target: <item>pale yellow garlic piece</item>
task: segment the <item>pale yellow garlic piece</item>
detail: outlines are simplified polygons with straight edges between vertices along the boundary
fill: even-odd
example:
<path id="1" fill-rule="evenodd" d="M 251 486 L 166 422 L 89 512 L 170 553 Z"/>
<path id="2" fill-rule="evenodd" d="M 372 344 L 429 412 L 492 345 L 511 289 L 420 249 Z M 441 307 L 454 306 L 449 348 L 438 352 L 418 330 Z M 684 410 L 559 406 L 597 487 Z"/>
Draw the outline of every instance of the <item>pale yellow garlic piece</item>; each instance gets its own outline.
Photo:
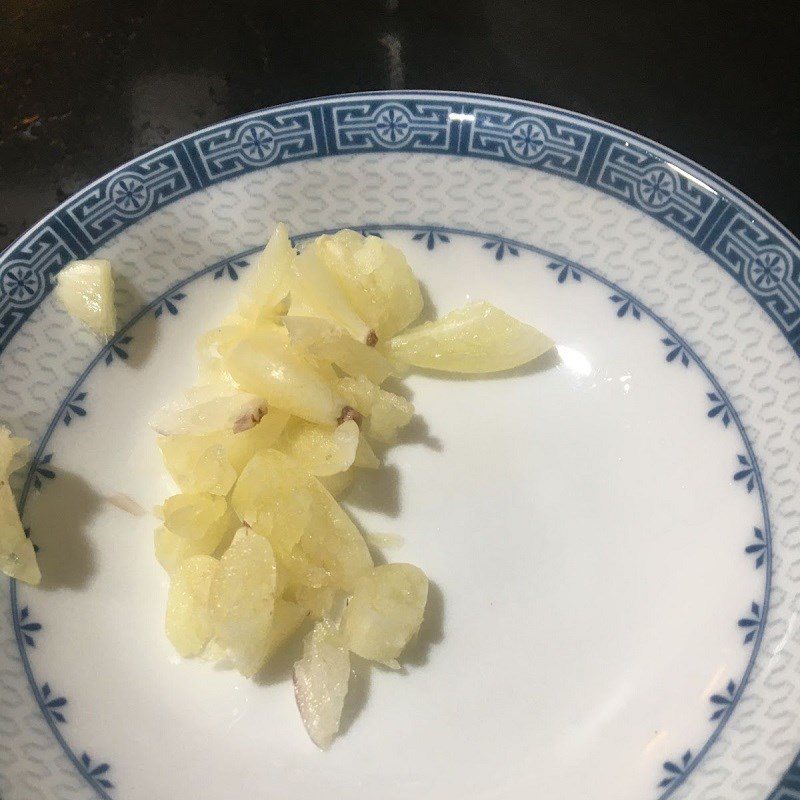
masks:
<path id="1" fill-rule="evenodd" d="M 334 235 L 320 237 L 315 244 L 316 251 L 326 266 L 337 278 L 351 305 L 376 334 L 379 342 L 386 340 L 416 320 L 424 305 L 419 284 L 401 251 L 381 238 L 373 236 L 362 237 L 352 231 L 342 231 Z"/>
<path id="2" fill-rule="evenodd" d="M 245 319 L 256 321 L 275 318 L 285 311 L 283 302 L 289 291 L 289 279 L 292 273 L 292 267 L 297 255 L 291 244 L 286 227 L 282 222 L 276 228 L 245 281 L 239 297 L 239 311 Z"/>
<path id="3" fill-rule="evenodd" d="M 353 309 L 346 295 L 334 277 L 326 268 L 318 256 L 314 247 L 310 247 L 301 252 L 293 264 L 290 294 L 291 302 L 289 314 L 294 315 L 319 317 L 331 320 L 344 328 L 358 341 L 366 342 L 370 333 L 370 328 Z"/>
<path id="4" fill-rule="evenodd" d="M 223 517 L 227 509 L 227 503 L 224 497 L 206 492 L 197 492 L 174 495 L 166 499 L 162 507 L 165 527 L 176 535 L 186 539 L 195 540 L 203 539 L 211 528 Z"/>
<path id="5" fill-rule="evenodd" d="M 285 452 L 311 474 L 320 477 L 327 476 L 346 471 L 354 462 L 359 446 L 360 431 L 356 422 L 350 419 L 336 426 L 321 426 L 294 417 L 284 429 L 279 445 L 280 449 Z"/>
<path id="6" fill-rule="evenodd" d="M 378 566 L 363 574 L 356 583 L 342 620 L 342 630 L 349 649 L 360 656 L 397 668 L 397 660 L 405 647 L 420 628 L 427 600 L 428 581 L 425 575 L 418 567 L 408 564 L 395 563 Z"/>
<path id="7" fill-rule="evenodd" d="M 114 281 L 110 262 L 103 259 L 73 260 L 59 272 L 57 278 L 56 295 L 72 317 L 84 324 L 101 337 L 110 338 L 116 332 L 116 312 L 114 302 Z"/>
<path id="8" fill-rule="evenodd" d="M 184 560 L 193 556 L 202 555 L 210 555 L 225 547 L 240 523 L 233 510 L 229 510 L 215 523 L 208 530 L 200 539 L 190 539 L 177 535 L 163 526 L 158 527 L 154 534 L 154 550 L 157 559 L 166 572 L 170 574 L 174 573 Z"/>
<path id="9" fill-rule="evenodd" d="M 29 443 L 25 440 L 13 437 L 7 428 L 0 426 L 0 570 L 10 577 L 35 585 L 41 581 L 41 576 L 32 542 L 26 536 L 9 483 L 9 476 L 27 461 L 27 450 Z"/>
<path id="10" fill-rule="evenodd" d="M 220 560 L 220 566 L 212 581 L 210 591 L 210 603 L 213 637 L 223 646 L 239 671 L 247 677 L 254 675 L 265 661 L 269 650 L 272 620 L 275 603 L 276 583 L 276 564 L 271 545 L 267 539 L 243 527 L 235 535 L 230 545 Z"/>
<path id="11" fill-rule="evenodd" d="M 282 552 L 290 552 L 300 540 L 305 532 L 312 516 L 311 509 L 314 499 L 308 473 L 283 453 L 275 450 L 266 450 L 255 454 L 242 471 L 231 496 L 231 505 L 241 521 L 262 535 L 269 538 L 275 547 Z"/>
<path id="12" fill-rule="evenodd" d="M 192 657 L 201 653 L 211 638 L 212 628 L 210 602 L 210 590 L 212 581 L 219 568 L 219 560 L 206 555 L 198 555 L 185 559 L 172 577 L 168 595 L 166 615 L 166 632 L 169 639 L 179 654 L 184 657 Z"/>
<path id="13" fill-rule="evenodd" d="M 348 690 L 350 671 L 350 660 L 349 653 L 335 627 L 325 620 L 317 624 L 305 640 L 302 658 L 294 665 L 293 678 L 296 701 L 302 719 L 310 738 L 320 749 L 326 749 L 338 731 L 345 697 Z"/>
<path id="14" fill-rule="evenodd" d="M 258 451 L 271 447 L 278 439 L 289 418 L 288 413 L 275 408 L 269 409 L 258 424 L 247 430 L 236 434 L 231 431 L 200 435 L 178 435 L 159 437 L 158 442 L 166 468 L 183 492 L 209 492 L 222 495 L 228 494 L 233 483 L 251 457 Z"/>
<path id="15" fill-rule="evenodd" d="M 306 352 L 316 359 L 334 363 L 344 372 L 352 376 L 363 375 L 372 382 L 379 385 L 395 371 L 390 361 L 373 347 L 358 341 L 351 336 L 342 328 L 329 320 L 312 317 L 298 316 L 287 316 L 284 323 L 293 345 Z"/>
<path id="16" fill-rule="evenodd" d="M 226 368 L 243 389 L 265 398 L 269 408 L 273 406 L 310 421 L 325 424 L 334 424 L 341 413 L 342 403 L 335 393 L 330 383 L 315 368 L 311 361 L 292 348 L 285 331 L 261 330 L 238 343 L 223 360 Z"/>
<path id="17" fill-rule="evenodd" d="M 394 337 L 389 343 L 389 352 L 396 358 L 414 366 L 450 372 L 469 373 L 491 373 L 510 369 L 525 364 L 542 355 L 553 347 L 553 341 L 533 327 L 519 321 L 489 303 L 478 302 L 453 311 L 436 321 L 427 323 Z"/>

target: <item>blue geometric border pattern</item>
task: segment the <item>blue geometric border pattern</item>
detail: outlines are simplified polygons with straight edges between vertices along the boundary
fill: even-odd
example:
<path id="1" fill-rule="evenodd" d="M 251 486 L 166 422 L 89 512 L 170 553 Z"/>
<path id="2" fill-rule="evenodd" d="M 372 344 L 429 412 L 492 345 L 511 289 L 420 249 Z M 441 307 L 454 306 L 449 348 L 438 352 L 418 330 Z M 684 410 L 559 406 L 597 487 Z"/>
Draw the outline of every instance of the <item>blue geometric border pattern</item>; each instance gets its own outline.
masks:
<path id="1" fill-rule="evenodd" d="M 217 181 L 257 169 L 294 160 L 313 157 L 322 154 L 319 149 L 321 129 L 321 117 L 318 109 L 308 108 L 288 111 L 263 112 L 249 117 L 244 121 L 215 127 L 211 132 L 201 132 L 187 141 L 187 149 L 203 184 Z"/>
<path id="2" fill-rule="evenodd" d="M 779 245 L 761 223 L 744 217 L 741 211 L 729 211 L 721 222 L 711 247 L 716 258 L 745 285 L 751 295 L 757 298 L 784 330 L 796 330 L 800 324 L 800 276 L 798 272 L 798 260 L 793 258 L 788 249 Z"/>
<path id="3" fill-rule="evenodd" d="M 110 237 L 165 204 L 227 178 L 295 160 L 371 152 L 427 152 L 486 159 L 560 175 L 620 199 L 676 231 L 729 272 L 774 321 L 800 355 L 800 242 L 769 215 L 733 188 L 696 165 L 645 138 L 584 116 L 534 103 L 469 94 L 438 92 L 380 92 L 299 102 L 257 112 L 207 128 L 135 159 L 100 179 L 62 205 L 0 256 L 0 352 L 50 289 L 49 273 L 70 257 L 86 257 Z M 50 240 L 59 242 L 55 263 L 51 247 L 40 246 Z"/>
<path id="4" fill-rule="evenodd" d="M 385 151 L 428 151 L 448 153 L 451 149 L 453 123 L 450 118 L 452 105 L 440 102 L 424 102 L 410 101 L 394 102 L 381 99 L 338 104 L 328 108 L 326 116 L 332 128 L 331 151 L 341 153 L 363 152 L 372 150 Z"/>
<path id="5" fill-rule="evenodd" d="M 637 323 L 646 315 L 661 328 L 662 358 L 681 369 L 699 368 L 708 381 L 706 397 L 712 403 L 706 418 L 738 434 L 731 461 L 737 465 L 732 481 L 748 493 L 757 490 L 761 514 L 756 526 L 748 530 L 748 545 L 741 550 L 764 575 L 763 597 L 749 601 L 748 615 L 730 621 L 743 632 L 743 646 L 750 650 L 744 674 L 730 678 L 724 688 L 709 694 L 711 731 L 702 744 L 663 764 L 663 773 L 654 781 L 658 800 L 668 800 L 713 746 L 732 714 L 745 689 L 759 651 L 769 611 L 772 567 L 772 534 L 763 479 L 751 444 L 740 417 L 719 383 L 694 350 L 659 315 L 594 270 L 533 245 L 481 232 L 436 226 L 370 223 L 358 227 L 380 236 L 386 230 L 404 231 L 429 250 L 449 244 L 455 235 L 475 238 L 494 261 L 518 257 L 523 250 L 546 257 L 545 265 L 559 285 L 582 285 L 584 277 L 594 279 L 609 290 L 609 310 L 617 319 Z M 140 320 L 152 314 L 165 319 L 178 315 L 189 286 L 210 273 L 215 281 L 226 276 L 235 281 L 257 248 L 253 248 L 206 267 L 175 284 L 137 312 L 93 358 L 64 397 L 36 450 L 19 500 L 22 515 L 31 489 L 44 487 L 40 477 L 57 481 L 57 468 L 51 470 L 53 454 L 49 449 L 50 438 L 61 422 L 69 427 L 72 415 L 86 417 L 87 378 L 100 364 L 113 365 L 116 355 L 123 363 L 128 357 L 127 349 L 135 342 L 134 328 Z M 69 702 L 34 676 L 27 649 L 34 649 L 44 627 L 32 617 L 29 605 L 19 606 L 16 581 L 10 581 L 12 621 L 23 666 L 33 694 L 43 716 L 68 758 L 102 800 L 112 800 L 111 766 L 105 762 L 95 763 L 84 750 L 80 758 L 67 742 L 61 730 L 67 721 L 65 708 Z M 774 794 L 769 800 L 800 800 L 800 796 L 791 793 L 787 775 L 784 794 Z M 316 231 L 294 236 L 295 243 L 333 231 Z M 800 766 L 791 768 L 800 775 Z"/>
<path id="6" fill-rule="evenodd" d="M 655 155 L 632 145 L 613 142 L 605 145 L 602 159 L 596 169 L 595 186 L 640 208 L 694 241 L 718 211 L 717 193 L 672 168 Z"/>
<path id="7" fill-rule="evenodd" d="M 96 246 L 126 227 L 131 222 L 141 218 L 166 203 L 179 198 L 193 191 L 193 186 L 186 168 L 175 152 L 167 150 L 142 159 L 115 173 L 111 179 L 95 184 L 82 194 L 65 209 L 64 221 L 80 240 L 90 246 Z"/>
<path id="8" fill-rule="evenodd" d="M 17 247 L 4 258 L 0 270 L 0 353 L 4 344 L 46 295 L 58 271 L 69 261 L 77 256 L 81 250 L 55 221 L 37 228 L 25 242 Z"/>
<path id="9" fill-rule="evenodd" d="M 588 129 L 544 115 L 526 112 L 476 107 L 470 114 L 475 118 L 468 121 L 467 152 L 471 155 L 520 164 L 574 179 L 584 181 L 590 162 L 586 153 L 594 154 L 600 137 Z"/>

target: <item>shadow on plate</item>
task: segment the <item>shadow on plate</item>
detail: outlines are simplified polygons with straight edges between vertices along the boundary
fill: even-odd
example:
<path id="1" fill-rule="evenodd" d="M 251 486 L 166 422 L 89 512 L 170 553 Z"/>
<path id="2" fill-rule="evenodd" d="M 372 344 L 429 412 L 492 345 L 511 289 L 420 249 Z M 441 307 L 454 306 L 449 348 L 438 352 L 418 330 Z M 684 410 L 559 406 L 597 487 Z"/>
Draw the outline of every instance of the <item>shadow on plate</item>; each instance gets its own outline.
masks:
<path id="1" fill-rule="evenodd" d="M 349 506 L 365 510 L 381 512 L 391 517 L 397 517 L 401 511 L 400 480 L 399 469 L 394 465 L 385 465 L 375 470 L 360 469 L 352 487 L 343 495 L 342 500 Z"/>
<path id="2" fill-rule="evenodd" d="M 302 657 L 303 640 L 313 627 L 313 623 L 309 619 L 283 643 L 253 679 L 258 686 L 269 686 L 292 681 L 293 666 Z"/>
<path id="3" fill-rule="evenodd" d="M 345 700 L 340 721 L 339 736 L 345 735 L 366 706 L 368 701 L 371 683 L 371 663 L 358 656 L 351 654 L 351 671 L 347 694 Z"/>
<path id="4" fill-rule="evenodd" d="M 403 666 L 421 666 L 427 663 L 430 651 L 433 646 L 441 642 L 444 636 L 445 610 L 444 596 L 441 590 L 435 582 L 429 580 L 428 597 L 423 622 L 417 635 L 409 644 L 400 659 Z"/>
<path id="5" fill-rule="evenodd" d="M 411 323 L 410 327 L 416 327 L 430 321 L 435 321 L 439 315 L 435 304 L 426 285 L 422 281 L 418 281 L 420 290 L 423 300 L 423 308 L 418 318 Z"/>
<path id="6" fill-rule="evenodd" d="M 431 435 L 429 426 L 425 418 L 420 415 L 415 415 L 411 420 L 409 424 L 399 432 L 396 444 L 421 444 L 436 452 L 441 452 L 443 449 L 442 441 L 437 437 Z"/>
<path id="7" fill-rule="evenodd" d="M 70 589 L 79 589 L 85 586 L 95 570 L 95 561 L 93 549 L 85 533 L 90 521 L 103 502 L 103 498 L 81 477 L 73 473 L 59 470 L 54 480 L 46 484 L 41 494 L 33 498 L 24 516 L 31 528 L 31 538 L 39 548 L 38 559 L 42 575 L 41 590 Z"/>
<path id="8" fill-rule="evenodd" d="M 133 337 L 133 342 L 124 348 L 130 354 L 125 362 L 130 367 L 138 369 L 146 362 L 156 342 L 158 330 L 158 322 L 152 313 L 148 313 L 133 326 L 133 330 L 124 335 Z M 115 275 L 115 297 L 120 321 L 125 323 L 141 310 L 145 304 L 145 300 L 137 287 L 124 275 Z"/>

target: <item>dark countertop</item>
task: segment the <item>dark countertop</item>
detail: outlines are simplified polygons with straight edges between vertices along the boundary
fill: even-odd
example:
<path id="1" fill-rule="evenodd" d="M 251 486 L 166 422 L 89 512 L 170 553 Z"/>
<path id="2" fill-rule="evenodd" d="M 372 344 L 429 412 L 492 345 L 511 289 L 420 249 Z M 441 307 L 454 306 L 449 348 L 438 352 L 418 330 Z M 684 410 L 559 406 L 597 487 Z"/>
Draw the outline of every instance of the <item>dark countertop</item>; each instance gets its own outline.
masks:
<path id="1" fill-rule="evenodd" d="M 194 2 L 127 0 L 0 0 L 0 250 L 67 196 L 117 164 L 177 136 L 232 115 L 287 100 L 362 89 L 427 88 L 470 90 L 532 99 L 592 115 L 644 134 L 699 162 L 748 194 L 797 234 L 800 230 L 800 85 L 797 52 L 800 11 L 799 2 L 632 2 L 549 0 L 358 0 Z"/>

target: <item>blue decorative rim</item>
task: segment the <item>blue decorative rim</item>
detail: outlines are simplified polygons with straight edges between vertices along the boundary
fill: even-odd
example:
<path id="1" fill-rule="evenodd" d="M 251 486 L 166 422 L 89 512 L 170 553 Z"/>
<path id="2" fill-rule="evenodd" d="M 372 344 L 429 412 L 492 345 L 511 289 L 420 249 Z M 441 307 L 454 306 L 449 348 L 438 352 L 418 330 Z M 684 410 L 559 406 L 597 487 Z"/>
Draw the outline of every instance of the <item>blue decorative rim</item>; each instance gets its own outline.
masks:
<path id="1" fill-rule="evenodd" d="M 420 225 L 370 223 L 359 227 L 365 232 L 377 234 L 389 230 L 409 232 L 413 240 L 421 242 L 430 250 L 449 243 L 452 236 L 459 235 L 480 239 L 483 250 L 489 250 L 497 262 L 525 251 L 544 256 L 557 283 L 580 282 L 588 276 L 610 289 L 609 299 L 616 318 L 638 321 L 645 316 L 655 321 L 665 335 L 661 340 L 665 360 L 685 368 L 695 365 L 703 372 L 712 391 L 706 393 L 711 405 L 706 416 L 727 428 L 732 422 L 746 452 L 732 459 L 735 471 L 733 479 L 749 493 L 757 488 L 762 516 L 756 529 L 756 541 L 743 549 L 744 553 L 753 559 L 755 570 L 764 567 L 764 593 L 758 602 L 752 601 L 748 615 L 734 622 L 743 632 L 743 645 L 752 649 L 742 677 L 731 678 L 722 690 L 710 695 L 712 731 L 700 748 L 686 750 L 676 761 L 666 761 L 656 787 L 660 790 L 657 800 L 667 800 L 697 766 L 719 736 L 743 693 L 758 654 L 767 620 L 771 586 L 772 548 L 771 527 L 762 476 L 741 419 L 718 381 L 692 348 L 666 321 L 636 298 L 590 268 L 539 247 L 503 237 L 462 229 Z M 55 478 L 57 473 L 48 444 L 58 424 L 71 425 L 73 418 L 86 416 L 86 380 L 101 362 L 110 367 L 116 359 L 126 361 L 130 347 L 135 346 L 134 327 L 146 316 L 177 316 L 187 288 L 199 278 L 212 273 L 215 280 L 226 276 L 237 281 L 239 270 L 246 267 L 248 258 L 261 248 L 256 247 L 229 257 L 202 269 L 175 284 L 137 312 L 95 356 L 68 391 L 50 422 L 35 454 L 21 494 L 20 509 L 22 514 L 31 489 Z M 28 605 L 19 607 L 16 581 L 11 581 L 12 620 L 20 654 L 33 696 L 56 739 L 77 770 L 103 800 L 111 800 L 110 766 L 107 762 L 94 763 L 85 750 L 79 758 L 67 742 L 59 727 L 66 723 L 67 699 L 53 692 L 49 683 L 40 683 L 33 672 L 28 653 L 42 627 L 31 615 Z M 333 230 L 321 230 L 296 236 L 294 241 L 303 241 Z"/>
<path id="2" fill-rule="evenodd" d="M 298 160 L 359 153 L 392 152 L 425 152 L 486 159 L 547 172 L 589 186 L 631 205 L 673 229 L 732 274 L 774 322 L 800 355 L 800 243 L 779 223 L 742 194 L 694 163 L 640 136 L 590 118 L 530 102 L 461 93 L 433 92 L 381 92 L 338 96 L 288 104 L 247 114 L 188 135 L 123 165 L 73 196 L 7 249 L 0 260 L 0 352 L 51 288 L 54 275 L 68 260 L 85 257 L 117 233 L 153 211 L 201 189 L 248 172 Z"/>
<path id="3" fill-rule="evenodd" d="M 0 255 L 0 354 L 51 289 L 56 273 L 70 259 L 86 257 L 123 229 L 169 203 L 238 175 L 298 160 L 360 153 L 415 152 L 479 158 L 547 172 L 582 184 L 619 199 L 668 226 L 727 270 L 769 316 L 800 356 L 800 243 L 783 225 L 732 186 L 686 158 L 639 135 L 589 117 L 532 102 L 469 93 L 396 91 L 333 96 L 288 104 L 246 114 L 183 137 L 124 164 L 64 202 Z M 673 768 L 682 781 L 685 755 Z M 793 769 L 800 775 L 800 755 Z"/>

